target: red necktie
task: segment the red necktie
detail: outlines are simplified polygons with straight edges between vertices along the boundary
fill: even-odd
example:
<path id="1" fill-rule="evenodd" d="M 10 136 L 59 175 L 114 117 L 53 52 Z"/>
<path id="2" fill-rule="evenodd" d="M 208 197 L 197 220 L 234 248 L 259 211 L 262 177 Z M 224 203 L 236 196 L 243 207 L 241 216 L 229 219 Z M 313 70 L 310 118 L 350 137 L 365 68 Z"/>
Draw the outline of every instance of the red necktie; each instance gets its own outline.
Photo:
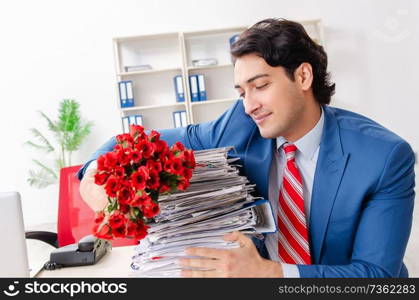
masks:
<path id="1" fill-rule="evenodd" d="M 308 238 L 308 232 L 306 224 L 305 212 L 303 196 L 303 190 L 302 179 L 295 162 L 295 155 L 297 148 L 295 145 L 286 143 L 283 147 L 287 161 L 283 176 L 283 181 L 279 195 L 278 220 L 279 230 L 278 251 L 280 260 L 285 263 L 294 264 L 311 264 L 311 259 Z"/>

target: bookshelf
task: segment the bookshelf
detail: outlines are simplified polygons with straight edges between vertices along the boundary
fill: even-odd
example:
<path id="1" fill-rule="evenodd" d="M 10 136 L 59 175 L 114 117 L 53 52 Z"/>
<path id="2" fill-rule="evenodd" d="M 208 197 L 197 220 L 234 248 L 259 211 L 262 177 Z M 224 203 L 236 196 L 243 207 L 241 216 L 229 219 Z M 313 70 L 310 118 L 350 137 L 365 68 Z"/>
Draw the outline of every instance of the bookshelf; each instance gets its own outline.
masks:
<path id="1" fill-rule="evenodd" d="M 233 35 L 238 34 L 247 28 L 246 26 L 187 32 L 179 32 L 123 37 L 117 37 L 113 39 L 116 79 L 116 103 L 120 112 L 122 129 L 123 127 L 122 117 L 138 114 L 142 115 L 143 125 L 146 129 L 159 129 L 174 128 L 173 113 L 182 110 L 186 111 L 186 124 L 194 124 L 214 120 L 226 110 L 238 97 L 234 87 L 234 71 L 229 52 L 230 47 L 229 40 Z M 191 98 L 189 75 L 204 75 L 207 100 L 194 102 Z M 133 88 L 134 106 L 121 108 L 118 81 L 132 81 Z M 323 27 L 320 19 L 298 21 L 304 26 L 311 37 L 318 43 L 324 45 L 323 32 Z M 177 102 L 173 78 L 178 75 L 182 75 L 185 102 Z M 216 59 L 217 65 L 195 66 L 192 60 L 209 58 Z M 148 66 L 141 69 L 134 67 L 139 65 Z"/>

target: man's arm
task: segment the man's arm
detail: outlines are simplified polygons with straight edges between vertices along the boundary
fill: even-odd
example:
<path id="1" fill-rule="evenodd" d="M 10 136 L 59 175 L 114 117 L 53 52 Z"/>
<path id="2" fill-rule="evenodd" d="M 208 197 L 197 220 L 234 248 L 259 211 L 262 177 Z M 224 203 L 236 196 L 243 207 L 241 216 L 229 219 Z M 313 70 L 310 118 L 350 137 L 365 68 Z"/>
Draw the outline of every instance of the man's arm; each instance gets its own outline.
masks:
<path id="1" fill-rule="evenodd" d="M 355 238 L 351 264 L 345 265 L 297 265 L 301 276 L 302 277 L 398 277 L 402 267 L 403 259 L 411 228 L 415 193 L 414 188 L 415 184 L 414 163 L 415 159 L 412 149 L 405 141 L 396 144 L 389 155 L 376 190 L 364 204 L 363 211 Z"/>

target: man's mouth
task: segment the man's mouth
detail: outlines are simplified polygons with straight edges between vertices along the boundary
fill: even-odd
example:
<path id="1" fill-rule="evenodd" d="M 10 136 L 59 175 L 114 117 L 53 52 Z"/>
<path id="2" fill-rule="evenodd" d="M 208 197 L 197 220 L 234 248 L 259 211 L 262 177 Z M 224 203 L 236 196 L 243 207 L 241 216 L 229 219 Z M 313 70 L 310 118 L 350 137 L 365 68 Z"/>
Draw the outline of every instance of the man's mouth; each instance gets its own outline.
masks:
<path id="1" fill-rule="evenodd" d="M 265 113 L 260 115 L 254 116 L 252 116 L 252 117 L 255 122 L 255 123 L 259 125 L 260 124 L 269 117 L 272 113 Z"/>

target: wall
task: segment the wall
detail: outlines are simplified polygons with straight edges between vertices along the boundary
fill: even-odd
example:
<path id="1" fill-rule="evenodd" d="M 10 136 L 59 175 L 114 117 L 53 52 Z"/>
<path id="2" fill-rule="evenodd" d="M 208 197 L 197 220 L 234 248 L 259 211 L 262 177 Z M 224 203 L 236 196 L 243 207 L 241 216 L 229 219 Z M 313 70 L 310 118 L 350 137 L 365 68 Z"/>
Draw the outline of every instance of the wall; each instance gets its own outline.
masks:
<path id="1" fill-rule="evenodd" d="M 56 114 L 58 102 L 63 98 L 75 98 L 80 102 L 83 116 L 95 123 L 93 133 L 73 159 L 75 165 L 86 160 L 90 153 L 108 138 L 121 130 L 117 108 L 112 43 L 112 37 L 166 32 L 196 30 L 252 24 L 266 17 L 282 17 L 296 19 L 323 18 L 325 26 L 325 37 L 333 81 L 337 81 L 337 93 L 333 100 L 336 106 L 350 109 L 373 118 L 408 140 L 416 151 L 419 147 L 419 140 L 417 115 L 419 111 L 417 73 L 419 63 L 416 58 L 419 42 L 419 1 L 331 1 L 290 1 L 258 0 L 227 1 L 223 0 L 201 1 L 183 0 L 125 1 L 2 1 L 0 5 L 0 36 L 1 40 L 0 61 L 0 97 L 2 106 L 0 111 L 1 153 L 0 191 L 17 190 L 22 194 L 26 225 L 56 221 L 58 190 L 56 186 L 43 190 L 31 189 L 26 182 L 27 172 L 35 153 L 21 144 L 30 137 L 28 129 L 32 127 L 46 128 L 36 112 L 40 109 L 52 117 Z M 412 238 L 407 256 L 413 261 L 413 249 L 419 249 L 418 241 Z M 418 233 L 416 220 L 413 233 Z"/>

